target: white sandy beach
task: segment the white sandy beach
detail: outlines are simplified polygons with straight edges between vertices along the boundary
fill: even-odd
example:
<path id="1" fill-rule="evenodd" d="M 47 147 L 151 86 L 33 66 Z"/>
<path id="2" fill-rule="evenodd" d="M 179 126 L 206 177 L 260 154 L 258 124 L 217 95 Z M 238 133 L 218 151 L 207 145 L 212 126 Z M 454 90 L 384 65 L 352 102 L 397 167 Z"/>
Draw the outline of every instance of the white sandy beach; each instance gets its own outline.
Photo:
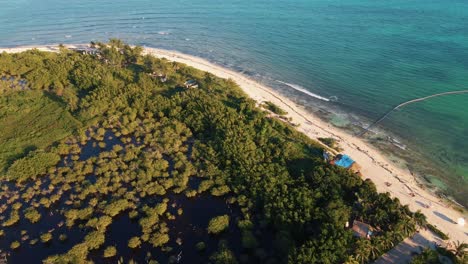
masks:
<path id="1" fill-rule="evenodd" d="M 463 227 L 456 224 L 457 219 L 465 216 L 455 210 L 431 193 L 419 187 L 414 178 L 408 170 L 404 170 L 393 164 L 377 150 L 360 139 L 328 124 L 285 97 L 274 91 L 270 88 L 256 82 L 241 74 L 209 62 L 203 59 L 173 51 L 150 48 L 145 48 L 144 52 L 159 57 L 163 57 L 169 60 L 183 63 L 223 78 L 229 78 L 233 80 L 252 98 L 258 102 L 271 101 L 288 112 L 288 117 L 292 117 L 292 122 L 299 125 L 297 129 L 315 140 L 320 137 L 331 137 L 337 139 L 344 150 L 343 153 L 350 155 L 361 167 L 361 172 L 364 178 L 370 178 L 375 184 L 379 192 L 389 192 L 392 197 L 397 197 L 402 204 L 408 204 L 412 211 L 421 210 L 427 217 L 428 221 L 450 236 L 451 241 L 468 242 L 468 225 Z M 0 49 L 0 52 L 20 52 L 34 48 L 44 51 L 58 51 L 58 45 L 48 46 L 30 46 Z M 428 241 L 442 243 L 429 232 L 420 232 Z M 68 45 L 69 48 L 86 47 L 86 45 Z M 429 209 L 424 206 L 429 204 L 433 205 Z M 409 193 L 415 193 L 414 198 Z M 386 182 L 392 184 L 387 187 Z"/>

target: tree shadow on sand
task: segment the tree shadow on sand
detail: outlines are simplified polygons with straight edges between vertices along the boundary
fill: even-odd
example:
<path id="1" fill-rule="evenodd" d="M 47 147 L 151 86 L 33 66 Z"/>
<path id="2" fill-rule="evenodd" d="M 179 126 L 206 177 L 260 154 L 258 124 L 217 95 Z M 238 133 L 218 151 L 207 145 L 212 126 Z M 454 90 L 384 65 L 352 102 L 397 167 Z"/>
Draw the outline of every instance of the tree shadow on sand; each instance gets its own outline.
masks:
<path id="1" fill-rule="evenodd" d="M 416 201 L 416 203 L 422 207 L 426 208 L 427 204 L 424 203 L 420 201 Z"/>
<path id="2" fill-rule="evenodd" d="M 432 212 L 437 216 L 444 220 L 449 222 L 451 223 L 455 223 L 452 219 L 441 213 L 437 211 Z"/>
<path id="3" fill-rule="evenodd" d="M 434 248 L 434 244 L 430 241 L 426 239 L 423 235 L 417 233 L 411 237 L 406 239 L 402 242 L 389 251 L 384 254 L 373 263 L 376 264 L 399 263 L 409 263 L 414 256 L 421 254 L 423 250 L 427 247 Z"/>

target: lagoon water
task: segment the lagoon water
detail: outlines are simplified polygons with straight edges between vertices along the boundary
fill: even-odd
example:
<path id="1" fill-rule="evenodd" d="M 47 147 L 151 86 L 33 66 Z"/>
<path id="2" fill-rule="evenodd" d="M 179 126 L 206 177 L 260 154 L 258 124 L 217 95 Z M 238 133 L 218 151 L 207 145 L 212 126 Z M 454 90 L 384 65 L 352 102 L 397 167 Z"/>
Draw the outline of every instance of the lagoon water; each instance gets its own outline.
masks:
<path id="1" fill-rule="evenodd" d="M 468 89 L 468 1 L 464 0 L 390 0 L 386 1 L 364 0 L 280 0 L 228 1 L 206 0 L 111 0 L 92 1 L 88 0 L 0 0 L 0 46 L 5 47 L 36 44 L 77 43 L 106 40 L 115 37 L 134 44 L 171 49 L 206 58 L 214 62 L 239 71 L 276 88 L 305 105 L 318 105 L 338 113 L 330 118 L 338 124 L 360 121 L 364 123 L 377 118 L 397 104 L 415 98 L 446 91 Z M 435 98 L 408 106 L 392 114 L 381 124 L 382 128 L 408 146 L 406 157 L 416 152 L 437 170 L 421 170 L 424 176 L 466 205 L 468 198 L 468 94 Z"/>

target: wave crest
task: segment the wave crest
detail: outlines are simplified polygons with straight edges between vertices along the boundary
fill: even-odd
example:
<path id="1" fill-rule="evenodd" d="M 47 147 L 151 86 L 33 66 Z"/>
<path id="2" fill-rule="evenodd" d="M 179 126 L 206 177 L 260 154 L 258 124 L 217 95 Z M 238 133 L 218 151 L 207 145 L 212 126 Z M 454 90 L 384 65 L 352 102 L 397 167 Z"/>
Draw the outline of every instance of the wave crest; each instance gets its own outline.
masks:
<path id="1" fill-rule="evenodd" d="M 303 93 L 315 98 L 325 101 L 330 101 L 330 99 L 323 97 L 319 95 L 313 93 L 307 90 L 303 87 L 299 85 L 289 83 L 278 80 L 276 80 L 276 81 L 292 88 Z"/>

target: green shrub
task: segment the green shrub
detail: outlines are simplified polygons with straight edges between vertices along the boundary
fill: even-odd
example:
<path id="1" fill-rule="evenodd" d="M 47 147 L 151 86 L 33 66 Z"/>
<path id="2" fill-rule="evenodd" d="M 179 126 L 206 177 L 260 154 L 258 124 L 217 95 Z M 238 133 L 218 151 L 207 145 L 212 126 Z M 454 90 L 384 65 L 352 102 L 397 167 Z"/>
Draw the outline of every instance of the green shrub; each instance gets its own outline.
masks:
<path id="1" fill-rule="evenodd" d="M 41 234 L 40 237 L 41 241 L 44 243 L 45 243 L 49 242 L 52 238 L 52 234 L 50 233 L 43 233 L 45 234 Z"/>
<path id="2" fill-rule="evenodd" d="M 60 234 L 59 236 L 59 240 L 62 242 L 66 241 L 67 239 L 67 235 L 65 234 Z"/>
<path id="3" fill-rule="evenodd" d="M 115 256 L 117 252 L 117 250 L 115 246 L 109 246 L 104 250 L 103 257 L 105 258 L 109 258 Z"/>
<path id="4" fill-rule="evenodd" d="M 195 246 L 195 248 L 199 251 L 204 251 L 206 248 L 206 244 L 203 242 L 198 242 Z"/>
<path id="5" fill-rule="evenodd" d="M 20 221 L 19 212 L 16 210 L 12 211 L 11 210 L 10 217 L 4 222 L 3 222 L 2 226 L 7 227 L 12 226 L 16 224 Z"/>
<path id="6" fill-rule="evenodd" d="M 139 237 L 132 237 L 128 242 L 128 247 L 133 249 L 139 247 L 141 245 L 141 241 Z"/>
<path id="7" fill-rule="evenodd" d="M 448 235 L 444 233 L 435 226 L 431 224 L 428 223 L 427 226 L 431 231 L 442 239 L 444 240 L 448 240 L 449 239 Z"/>
<path id="8" fill-rule="evenodd" d="M 152 235 L 149 242 L 154 246 L 152 247 L 159 247 L 165 245 L 168 241 L 169 243 L 169 235 L 164 233 L 157 233 Z"/>
<path id="9" fill-rule="evenodd" d="M 48 169 L 52 166 L 58 163 L 60 159 L 59 155 L 54 153 L 40 152 L 36 151 L 31 153 L 27 156 L 21 159 L 16 160 L 13 164 L 9 167 L 6 175 L 8 180 L 15 180 L 19 182 L 25 181 L 25 180 L 36 177 L 36 176 L 46 174 Z"/>
<path id="10" fill-rule="evenodd" d="M 339 151 L 341 151 L 341 150 L 338 145 L 337 140 L 333 138 L 318 138 L 318 140 L 327 146 L 333 149 L 335 149 Z"/>
<path id="11" fill-rule="evenodd" d="M 14 241 L 10 244 L 10 248 L 14 250 L 15 249 L 19 248 L 20 246 L 20 242 L 18 241 Z"/>
<path id="12" fill-rule="evenodd" d="M 135 219 L 138 215 L 138 211 L 134 210 L 133 210 L 129 212 L 129 218 L 131 219 Z"/>
<path id="13" fill-rule="evenodd" d="M 32 208 L 27 208 L 24 212 L 25 219 L 26 217 L 31 223 L 35 223 L 39 221 L 41 217 L 41 215 L 36 209 Z"/>
<path id="14" fill-rule="evenodd" d="M 281 108 L 275 104 L 269 101 L 267 101 L 262 104 L 262 105 L 265 109 L 269 110 L 274 113 L 282 116 L 288 114 L 288 113 Z"/>
<path id="15" fill-rule="evenodd" d="M 224 231 L 229 225 L 229 216 L 227 215 L 223 215 L 214 218 L 209 221 L 208 227 L 207 229 L 208 233 L 213 234 L 218 234 Z"/>
<path id="16" fill-rule="evenodd" d="M 129 202 L 125 199 L 121 199 L 114 201 L 108 205 L 106 207 L 103 212 L 112 217 L 115 216 L 121 212 L 125 210 L 129 207 Z"/>
<path id="17" fill-rule="evenodd" d="M 225 185 L 217 187 L 216 187 L 211 190 L 211 194 L 215 196 L 222 196 L 230 192 L 230 190 L 229 186 Z"/>
<path id="18" fill-rule="evenodd" d="M 93 249 L 98 249 L 103 245 L 105 241 L 105 237 L 104 233 L 97 231 L 93 231 L 86 235 L 84 241 L 88 249 L 92 250 Z"/>

